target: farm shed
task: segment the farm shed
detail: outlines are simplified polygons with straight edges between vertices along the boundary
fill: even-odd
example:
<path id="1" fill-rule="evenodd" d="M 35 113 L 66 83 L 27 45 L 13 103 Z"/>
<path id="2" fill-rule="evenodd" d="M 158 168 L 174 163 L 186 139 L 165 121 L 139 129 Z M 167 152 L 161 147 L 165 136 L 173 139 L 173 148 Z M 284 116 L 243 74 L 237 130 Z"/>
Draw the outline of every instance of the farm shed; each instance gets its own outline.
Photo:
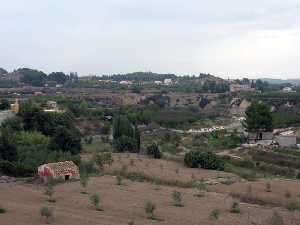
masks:
<path id="1" fill-rule="evenodd" d="M 296 147 L 297 145 L 297 140 L 296 135 L 279 135 L 275 137 L 275 139 L 278 143 L 280 147 Z"/>
<path id="2" fill-rule="evenodd" d="M 45 180 L 50 179 L 61 179 L 65 180 L 74 179 L 78 179 L 80 178 L 79 169 L 77 165 L 74 162 L 70 161 L 64 161 L 66 162 L 61 162 L 45 164 L 38 167 L 38 175 Z"/>

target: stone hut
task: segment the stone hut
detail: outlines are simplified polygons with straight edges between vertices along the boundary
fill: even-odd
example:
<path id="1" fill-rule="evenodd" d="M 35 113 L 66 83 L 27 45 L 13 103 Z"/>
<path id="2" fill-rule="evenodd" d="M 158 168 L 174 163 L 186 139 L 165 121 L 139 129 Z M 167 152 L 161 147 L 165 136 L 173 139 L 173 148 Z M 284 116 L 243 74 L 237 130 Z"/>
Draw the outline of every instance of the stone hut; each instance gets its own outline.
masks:
<path id="1" fill-rule="evenodd" d="M 74 179 L 78 179 L 80 178 L 79 169 L 77 165 L 74 162 L 70 161 L 66 161 L 64 162 L 50 163 L 42 165 L 38 167 L 38 175 L 46 181 L 49 179 L 61 179 L 65 180 Z"/>

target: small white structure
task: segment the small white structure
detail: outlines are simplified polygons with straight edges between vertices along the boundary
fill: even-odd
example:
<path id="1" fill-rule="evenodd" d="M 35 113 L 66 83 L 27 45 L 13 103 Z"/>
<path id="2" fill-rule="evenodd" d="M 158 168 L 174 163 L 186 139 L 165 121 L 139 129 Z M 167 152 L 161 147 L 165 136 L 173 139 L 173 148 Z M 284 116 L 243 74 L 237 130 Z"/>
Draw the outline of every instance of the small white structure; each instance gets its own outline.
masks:
<path id="1" fill-rule="evenodd" d="M 162 85 L 164 83 L 161 81 L 154 81 L 154 84 L 157 85 Z"/>
<path id="2" fill-rule="evenodd" d="M 282 90 L 283 93 L 289 93 L 296 92 L 290 87 L 284 87 Z"/>
<path id="3" fill-rule="evenodd" d="M 131 81 L 120 81 L 119 84 L 124 85 L 132 85 L 133 82 Z"/>
<path id="4" fill-rule="evenodd" d="M 172 85 L 173 81 L 172 83 L 172 79 L 164 79 L 164 85 Z"/>

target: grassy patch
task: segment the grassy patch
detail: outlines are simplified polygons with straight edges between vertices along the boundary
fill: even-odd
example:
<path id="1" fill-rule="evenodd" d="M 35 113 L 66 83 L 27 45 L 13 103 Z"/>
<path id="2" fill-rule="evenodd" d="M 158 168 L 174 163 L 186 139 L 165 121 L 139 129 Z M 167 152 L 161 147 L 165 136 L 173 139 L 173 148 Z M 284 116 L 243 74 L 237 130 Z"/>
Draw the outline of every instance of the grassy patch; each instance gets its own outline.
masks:
<path id="1" fill-rule="evenodd" d="M 130 172 L 123 170 L 115 170 L 111 172 L 108 172 L 108 174 L 114 176 L 118 176 L 123 177 L 132 181 L 143 182 L 148 182 L 153 183 L 157 185 L 171 186 L 175 187 L 188 188 L 192 188 L 196 186 L 194 181 L 185 182 L 177 180 L 165 180 L 155 176 L 150 176 L 145 174 L 141 172 Z"/>

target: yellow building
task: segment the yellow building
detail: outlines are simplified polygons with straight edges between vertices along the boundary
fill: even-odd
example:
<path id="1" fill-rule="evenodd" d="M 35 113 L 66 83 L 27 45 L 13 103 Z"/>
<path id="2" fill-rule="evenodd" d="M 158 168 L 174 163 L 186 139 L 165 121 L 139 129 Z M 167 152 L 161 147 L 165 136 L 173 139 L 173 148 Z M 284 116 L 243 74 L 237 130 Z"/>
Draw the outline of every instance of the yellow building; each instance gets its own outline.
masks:
<path id="1" fill-rule="evenodd" d="M 18 99 L 15 99 L 15 103 L 11 104 L 11 108 L 10 106 L 12 112 L 16 114 L 19 112 L 19 103 Z"/>

